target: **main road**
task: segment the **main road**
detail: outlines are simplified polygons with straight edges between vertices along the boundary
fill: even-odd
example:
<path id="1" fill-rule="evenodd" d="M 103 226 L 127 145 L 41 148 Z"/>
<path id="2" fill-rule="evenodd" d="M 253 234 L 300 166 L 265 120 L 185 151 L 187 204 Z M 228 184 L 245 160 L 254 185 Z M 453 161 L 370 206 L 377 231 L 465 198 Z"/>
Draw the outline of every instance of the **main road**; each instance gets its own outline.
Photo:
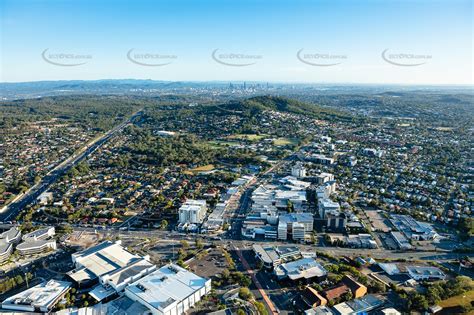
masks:
<path id="1" fill-rule="evenodd" d="M 95 232 L 108 234 L 122 238 L 157 238 L 165 242 L 174 241 L 177 243 L 181 240 L 192 240 L 196 238 L 201 238 L 204 242 L 227 246 L 231 245 L 238 247 L 241 251 L 252 250 L 252 244 L 281 246 L 290 244 L 288 242 L 278 241 L 255 240 L 243 239 L 239 236 L 236 237 L 232 232 L 217 238 L 215 236 L 204 234 L 187 234 L 174 231 L 169 231 L 153 229 L 140 229 L 136 228 L 132 229 L 100 228 L 73 226 L 74 231 L 83 231 L 91 233 Z M 447 251 L 402 251 L 382 249 L 366 249 L 352 248 L 330 247 L 319 247 L 314 245 L 298 244 L 294 244 L 303 252 L 313 252 L 317 251 L 340 257 L 343 256 L 361 256 L 365 257 L 369 256 L 375 259 L 392 259 L 394 260 L 401 259 L 440 262 L 446 262 L 456 260 L 461 256 L 474 257 L 474 254 L 470 253 L 459 254 L 459 253 Z M 8 224 L 0 227 L 7 228 L 12 226 Z"/>
<path id="2" fill-rule="evenodd" d="M 130 123 L 134 122 L 136 118 L 142 115 L 143 111 L 139 110 L 133 114 L 126 120 L 113 128 L 101 136 L 94 139 L 82 147 L 72 155 L 66 159 L 43 177 L 40 182 L 34 185 L 23 194 L 18 196 L 9 204 L 0 210 L 0 221 L 10 221 L 23 209 L 27 206 L 35 202 L 39 195 L 40 195 L 44 192 L 64 174 L 74 166 L 92 154 L 118 132 Z"/>

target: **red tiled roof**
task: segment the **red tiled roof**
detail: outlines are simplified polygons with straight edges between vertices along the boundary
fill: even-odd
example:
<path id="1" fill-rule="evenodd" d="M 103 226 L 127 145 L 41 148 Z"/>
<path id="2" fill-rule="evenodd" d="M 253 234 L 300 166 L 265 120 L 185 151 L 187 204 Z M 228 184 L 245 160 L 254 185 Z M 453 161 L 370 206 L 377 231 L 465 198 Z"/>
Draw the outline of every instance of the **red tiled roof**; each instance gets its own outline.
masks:
<path id="1" fill-rule="evenodd" d="M 349 286 L 348 288 L 345 284 L 341 283 L 335 287 L 325 290 L 324 293 L 325 297 L 329 300 L 332 300 L 341 296 L 350 291 Z"/>

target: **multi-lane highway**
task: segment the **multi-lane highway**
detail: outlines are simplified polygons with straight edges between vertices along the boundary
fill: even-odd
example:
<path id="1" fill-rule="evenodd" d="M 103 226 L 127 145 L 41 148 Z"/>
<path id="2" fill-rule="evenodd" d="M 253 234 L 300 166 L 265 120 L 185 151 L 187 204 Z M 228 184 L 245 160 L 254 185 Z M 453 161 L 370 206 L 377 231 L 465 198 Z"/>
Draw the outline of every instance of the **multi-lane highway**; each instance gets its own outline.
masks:
<path id="1" fill-rule="evenodd" d="M 49 187 L 71 168 L 92 154 L 118 132 L 122 130 L 127 125 L 134 122 L 138 117 L 142 115 L 143 111 L 139 110 L 133 114 L 130 118 L 115 127 L 104 134 L 92 140 L 72 155 L 66 159 L 43 177 L 40 182 L 33 186 L 23 194 L 14 199 L 9 205 L 1 209 L 0 216 L 0 221 L 8 221 L 13 219 L 23 209 L 27 206 L 35 202 L 39 195 L 48 190 Z"/>

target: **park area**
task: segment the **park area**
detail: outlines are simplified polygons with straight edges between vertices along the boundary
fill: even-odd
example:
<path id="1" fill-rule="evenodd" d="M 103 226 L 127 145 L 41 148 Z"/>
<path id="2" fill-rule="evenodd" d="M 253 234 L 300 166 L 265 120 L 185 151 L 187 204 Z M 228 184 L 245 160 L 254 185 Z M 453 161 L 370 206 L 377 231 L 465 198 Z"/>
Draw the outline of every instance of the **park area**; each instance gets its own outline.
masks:
<path id="1" fill-rule="evenodd" d="M 474 302 L 474 289 L 463 294 L 462 294 L 449 298 L 440 302 L 439 304 L 443 309 L 441 314 L 457 314 L 461 312 L 466 309 L 472 309 Z M 474 310 L 470 310 L 467 314 L 474 315 Z"/>

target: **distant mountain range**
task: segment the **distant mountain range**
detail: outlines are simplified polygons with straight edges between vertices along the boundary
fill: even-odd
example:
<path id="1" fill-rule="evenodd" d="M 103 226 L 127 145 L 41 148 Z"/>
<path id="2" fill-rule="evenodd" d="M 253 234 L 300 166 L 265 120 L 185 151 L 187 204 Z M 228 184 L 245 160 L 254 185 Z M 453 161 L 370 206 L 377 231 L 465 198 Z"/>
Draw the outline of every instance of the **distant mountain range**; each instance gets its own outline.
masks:
<path id="1" fill-rule="evenodd" d="M 146 80 L 122 79 L 124 80 L 100 80 L 84 81 L 80 80 L 60 81 L 43 81 L 31 82 L 9 83 L 0 83 L 0 88 L 2 92 L 2 98 L 8 98 L 35 97 L 72 94 L 106 94 L 127 93 L 136 90 L 166 90 L 181 89 L 184 87 L 192 88 L 205 87 L 208 83 L 181 82 Z"/>

